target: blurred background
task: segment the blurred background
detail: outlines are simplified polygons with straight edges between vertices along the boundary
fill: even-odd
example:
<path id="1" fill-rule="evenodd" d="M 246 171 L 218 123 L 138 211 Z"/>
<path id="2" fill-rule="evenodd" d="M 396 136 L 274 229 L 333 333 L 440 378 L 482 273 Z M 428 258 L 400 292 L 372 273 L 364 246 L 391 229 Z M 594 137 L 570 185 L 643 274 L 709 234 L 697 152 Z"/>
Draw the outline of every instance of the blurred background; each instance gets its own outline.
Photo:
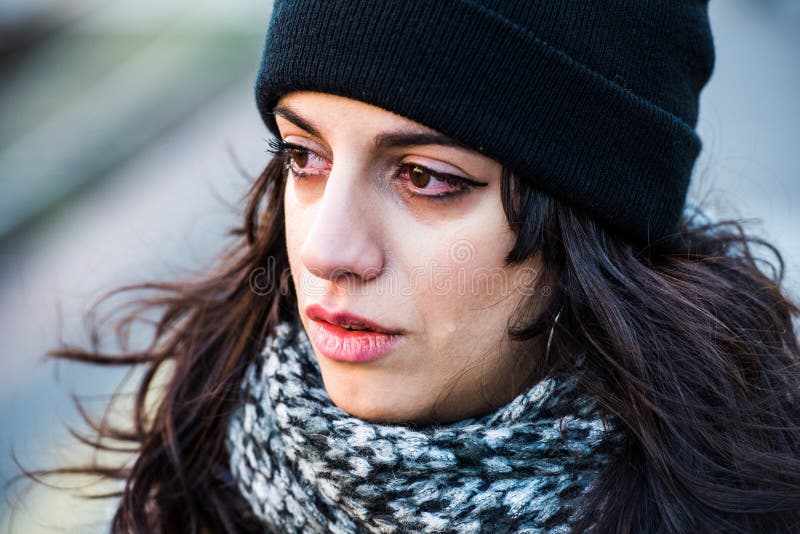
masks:
<path id="1" fill-rule="evenodd" d="M 69 395 L 78 393 L 101 408 L 103 396 L 113 392 L 125 372 L 83 365 L 46 363 L 41 356 L 60 339 L 86 346 L 83 314 L 100 294 L 119 285 L 154 279 L 173 279 L 203 268 L 222 247 L 229 228 L 237 224 L 242 195 L 266 161 L 266 132 L 255 110 L 252 89 L 271 3 L 173 0 L 4 0 L 0 5 L 0 484 L 17 473 L 10 451 L 28 468 L 46 468 L 80 461 L 86 454 L 67 433 L 66 426 L 80 424 Z M 693 178 L 692 198 L 704 200 L 714 217 L 734 216 L 761 221 L 749 229 L 777 244 L 787 261 L 787 285 L 796 297 L 800 292 L 800 76 L 800 3 L 796 0 L 729 0 L 709 2 L 717 50 L 715 74 L 702 96 L 699 130 L 705 144 Z M 114 502 L 74 500 L 63 492 L 12 486 L 0 508 L 0 532 L 105 532 Z"/>

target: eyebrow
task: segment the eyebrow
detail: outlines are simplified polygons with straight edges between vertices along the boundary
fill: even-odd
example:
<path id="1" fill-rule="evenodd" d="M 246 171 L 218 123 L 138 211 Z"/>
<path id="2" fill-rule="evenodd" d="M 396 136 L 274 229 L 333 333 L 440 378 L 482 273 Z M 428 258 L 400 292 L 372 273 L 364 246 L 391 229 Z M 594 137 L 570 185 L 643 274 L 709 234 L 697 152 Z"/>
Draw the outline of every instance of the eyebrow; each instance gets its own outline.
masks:
<path id="1" fill-rule="evenodd" d="M 401 130 L 392 132 L 383 132 L 375 136 L 373 140 L 376 149 L 398 148 L 411 146 L 434 145 L 453 147 L 473 152 L 474 150 L 453 139 L 437 133 L 431 133 L 416 131 L 406 131 Z M 278 115 L 302 129 L 317 137 L 323 137 L 313 125 L 293 110 L 285 106 L 279 106 L 273 109 L 273 114 Z"/>

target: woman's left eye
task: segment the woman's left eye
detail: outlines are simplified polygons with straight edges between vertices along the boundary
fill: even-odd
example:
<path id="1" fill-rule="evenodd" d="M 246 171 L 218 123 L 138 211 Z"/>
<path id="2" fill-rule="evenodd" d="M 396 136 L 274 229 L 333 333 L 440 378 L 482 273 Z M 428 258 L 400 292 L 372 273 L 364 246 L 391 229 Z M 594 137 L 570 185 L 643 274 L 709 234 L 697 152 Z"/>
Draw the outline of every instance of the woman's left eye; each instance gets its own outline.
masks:
<path id="1" fill-rule="evenodd" d="M 410 184 L 406 188 L 408 194 L 413 197 L 424 197 L 431 200 L 446 200 L 468 192 L 474 187 L 481 187 L 489 184 L 479 182 L 455 175 L 433 171 L 420 165 L 412 163 L 400 164 L 397 172 L 398 180 L 406 181 Z"/>

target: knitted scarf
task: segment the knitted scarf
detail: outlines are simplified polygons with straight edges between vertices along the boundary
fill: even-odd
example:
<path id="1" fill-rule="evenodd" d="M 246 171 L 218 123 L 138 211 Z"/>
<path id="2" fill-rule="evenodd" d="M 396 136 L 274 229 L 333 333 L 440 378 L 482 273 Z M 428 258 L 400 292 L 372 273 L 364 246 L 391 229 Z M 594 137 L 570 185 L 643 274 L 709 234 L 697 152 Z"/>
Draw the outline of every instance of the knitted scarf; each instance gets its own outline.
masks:
<path id="1" fill-rule="evenodd" d="M 338 533 L 369 532 L 493 532 L 566 533 L 581 513 L 580 499 L 591 489 L 601 469 L 610 461 L 622 434 L 603 418 L 594 400 L 578 393 L 575 379 L 548 377 L 491 414 L 446 425 L 416 426 L 376 424 L 351 416 L 334 405 L 327 394 L 308 338 L 300 323 L 279 323 L 258 358 L 248 367 L 241 387 L 242 401 L 230 419 L 226 444 L 230 459 L 230 470 L 238 488 L 268 532 Z"/>

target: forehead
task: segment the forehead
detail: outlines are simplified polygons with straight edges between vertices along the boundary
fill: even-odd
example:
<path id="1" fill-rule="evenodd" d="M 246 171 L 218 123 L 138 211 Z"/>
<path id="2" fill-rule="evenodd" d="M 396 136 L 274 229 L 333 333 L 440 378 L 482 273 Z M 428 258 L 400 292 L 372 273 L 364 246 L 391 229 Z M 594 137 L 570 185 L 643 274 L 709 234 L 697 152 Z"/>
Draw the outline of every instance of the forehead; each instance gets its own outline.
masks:
<path id="1" fill-rule="evenodd" d="M 356 123 L 362 128 L 367 127 L 371 129 L 384 129 L 388 127 L 405 131 L 444 136 L 435 130 L 413 120 L 383 108 L 357 100 L 332 94 L 308 91 L 295 91 L 283 95 L 278 101 L 273 111 L 276 117 L 281 117 L 294 123 L 296 118 L 307 119 L 306 126 L 313 126 L 317 124 L 343 127 L 350 123 Z M 314 125 L 308 119 L 313 119 Z"/>
<path id="2" fill-rule="evenodd" d="M 483 157 L 475 150 L 422 124 L 385 109 L 353 99 L 323 93 L 305 92 L 291 92 L 279 100 L 272 112 L 278 123 L 285 121 L 319 138 L 327 138 L 333 135 L 360 136 L 369 137 L 374 148 L 378 150 L 400 148 L 411 146 L 433 145 L 455 149 L 462 153 L 475 157 Z"/>

